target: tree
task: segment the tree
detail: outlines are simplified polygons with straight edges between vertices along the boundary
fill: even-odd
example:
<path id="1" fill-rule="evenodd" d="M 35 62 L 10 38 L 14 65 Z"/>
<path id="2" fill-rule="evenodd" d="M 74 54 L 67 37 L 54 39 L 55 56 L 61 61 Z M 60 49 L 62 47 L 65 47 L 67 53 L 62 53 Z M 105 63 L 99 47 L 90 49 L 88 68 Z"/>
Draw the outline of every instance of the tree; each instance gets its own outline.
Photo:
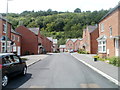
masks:
<path id="1" fill-rule="evenodd" d="M 74 10 L 74 13 L 81 13 L 81 9 L 77 8 Z"/>

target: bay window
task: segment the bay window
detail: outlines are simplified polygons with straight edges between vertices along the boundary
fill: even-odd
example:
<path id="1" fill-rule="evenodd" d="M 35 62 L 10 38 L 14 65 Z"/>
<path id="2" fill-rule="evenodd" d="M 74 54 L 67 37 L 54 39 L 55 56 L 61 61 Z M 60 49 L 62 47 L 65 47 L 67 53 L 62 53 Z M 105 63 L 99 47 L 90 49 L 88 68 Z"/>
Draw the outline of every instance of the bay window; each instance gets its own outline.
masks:
<path id="1" fill-rule="evenodd" d="M 5 41 L 1 41 L 1 51 L 4 53 L 6 49 L 6 45 Z M 7 51 L 10 52 L 11 52 L 10 40 L 9 42 L 8 40 L 7 45 Z"/>
<path id="2" fill-rule="evenodd" d="M 106 53 L 106 41 L 99 41 L 98 44 L 98 52 L 102 53 Z"/>

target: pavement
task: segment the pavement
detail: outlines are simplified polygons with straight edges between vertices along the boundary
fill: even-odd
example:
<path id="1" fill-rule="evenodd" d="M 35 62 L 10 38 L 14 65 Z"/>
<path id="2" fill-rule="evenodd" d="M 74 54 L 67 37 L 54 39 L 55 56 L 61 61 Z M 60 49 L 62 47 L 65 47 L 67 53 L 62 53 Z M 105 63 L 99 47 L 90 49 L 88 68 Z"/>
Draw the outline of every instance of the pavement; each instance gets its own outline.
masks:
<path id="1" fill-rule="evenodd" d="M 26 58 L 28 60 L 26 62 L 27 66 L 30 66 L 36 63 L 41 60 L 42 60 L 47 57 L 51 55 L 52 54 L 41 54 L 39 55 L 33 55 L 21 56 L 21 58 Z"/>
<path id="2" fill-rule="evenodd" d="M 119 70 L 118 67 L 112 65 L 102 61 L 95 61 L 93 60 L 93 56 L 95 56 L 95 54 L 91 55 L 93 54 L 85 54 L 71 53 L 71 55 L 81 62 L 88 66 L 88 67 L 92 68 L 92 69 L 100 74 L 111 81 L 120 86 L 120 82 L 117 80 L 119 80 L 118 75 L 119 77 L 118 73 L 118 69 Z"/>

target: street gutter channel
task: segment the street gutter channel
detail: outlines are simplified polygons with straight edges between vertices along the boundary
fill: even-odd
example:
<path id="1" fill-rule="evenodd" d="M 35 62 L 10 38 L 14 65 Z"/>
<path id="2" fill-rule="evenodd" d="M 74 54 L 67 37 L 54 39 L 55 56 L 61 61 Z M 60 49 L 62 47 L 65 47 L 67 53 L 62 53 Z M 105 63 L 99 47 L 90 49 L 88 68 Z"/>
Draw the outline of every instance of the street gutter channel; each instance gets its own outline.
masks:
<path id="1" fill-rule="evenodd" d="M 34 64 L 42 60 L 42 59 L 39 60 L 27 66 L 29 67 Z"/>

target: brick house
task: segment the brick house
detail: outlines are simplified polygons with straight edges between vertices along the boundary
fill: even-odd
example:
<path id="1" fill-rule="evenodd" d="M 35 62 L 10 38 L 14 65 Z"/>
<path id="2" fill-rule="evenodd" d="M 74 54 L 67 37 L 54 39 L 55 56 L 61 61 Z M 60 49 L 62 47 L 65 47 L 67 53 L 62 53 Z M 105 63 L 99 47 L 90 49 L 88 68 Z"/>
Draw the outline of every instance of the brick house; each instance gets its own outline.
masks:
<path id="1" fill-rule="evenodd" d="M 11 29 L 11 39 L 13 43 L 11 46 L 12 48 L 12 52 L 16 53 L 17 55 L 21 55 L 21 38 L 22 38 L 21 34 L 20 34 L 15 31 Z"/>
<path id="2" fill-rule="evenodd" d="M 7 33 L 8 31 L 8 33 L 7 37 L 8 35 L 7 40 L 7 52 L 12 53 L 10 52 L 15 52 L 19 55 L 21 55 L 20 49 L 21 45 L 20 42 L 21 44 L 21 35 L 13 30 L 12 27 L 11 23 L 7 22 L 8 26 Z M 6 20 L 2 18 L 0 18 L 0 52 L 2 53 L 6 52 L 6 41 L 5 43 L 6 35 Z"/>
<path id="3" fill-rule="evenodd" d="M 66 49 L 69 50 L 74 50 L 74 42 L 78 39 L 67 39 L 66 44 Z"/>
<path id="4" fill-rule="evenodd" d="M 73 50 L 75 51 L 79 50 L 81 45 L 82 39 L 67 39 L 66 44 L 66 49 L 69 50 Z"/>
<path id="5" fill-rule="evenodd" d="M 53 52 L 58 51 L 58 40 L 56 39 L 51 38 L 53 37 L 47 37 L 49 40 L 53 42 Z"/>
<path id="6" fill-rule="evenodd" d="M 46 37 L 44 35 L 44 42 L 45 40 L 44 46 L 46 50 L 46 52 L 53 52 L 53 42 Z"/>
<path id="7" fill-rule="evenodd" d="M 66 45 L 60 45 L 59 48 L 60 53 L 61 52 L 65 52 L 66 50 Z"/>
<path id="8" fill-rule="evenodd" d="M 80 49 L 81 49 L 81 47 L 82 39 L 77 39 L 74 43 L 74 50 L 76 51 Z"/>
<path id="9" fill-rule="evenodd" d="M 20 33 L 22 37 L 21 40 L 21 49 L 22 55 L 31 54 L 39 54 L 48 52 L 52 52 L 52 42 L 42 35 L 41 36 L 39 28 L 27 28 L 24 26 L 18 26 L 20 27 L 16 28 L 16 32 Z"/>
<path id="10" fill-rule="evenodd" d="M 6 50 L 5 44 L 6 36 L 6 20 L 2 18 L 0 18 L 0 40 L 1 38 L 0 43 L 0 52 L 3 52 L 1 53 L 6 52 L 5 50 Z M 10 41 L 11 35 L 11 26 L 12 26 L 8 21 L 8 36 L 7 41 L 8 39 L 7 44 L 7 51 L 10 52 L 11 52 L 11 39 Z"/>
<path id="11" fill-rule="evenodd" d="M 34 31 L 36 32 L 31 32 L 33 31 L 23 26 L 20 26 L 16 28 L 16 32 L 20 33 L 22 37 L 21 40 L 21 53 L 22 55 L 31 54 L 37 54 L 38 52 L 38 41 L 37 30 Z"/>
<path id="12" fill-rule="evenodd" d="M 100 20 L 99 25 L 99 38 L 97 39 L 98 43 L 98 52 L 99 56 L 103 57 L 107 57 L 118 56 L 120 55 L 120 2 L 118 5 L 109 12 Z"/>
<path id="13" fill-rule="evenodd" d="M 96 39 L 99 37 L 99 32 L 97 26 L 87 26 L 87 28 L 83 30 L 83 35 L 82 44 L 82 48 L 89 53 L 94 54 L 96 54 L 98 50 L 98 43 Z"/>

